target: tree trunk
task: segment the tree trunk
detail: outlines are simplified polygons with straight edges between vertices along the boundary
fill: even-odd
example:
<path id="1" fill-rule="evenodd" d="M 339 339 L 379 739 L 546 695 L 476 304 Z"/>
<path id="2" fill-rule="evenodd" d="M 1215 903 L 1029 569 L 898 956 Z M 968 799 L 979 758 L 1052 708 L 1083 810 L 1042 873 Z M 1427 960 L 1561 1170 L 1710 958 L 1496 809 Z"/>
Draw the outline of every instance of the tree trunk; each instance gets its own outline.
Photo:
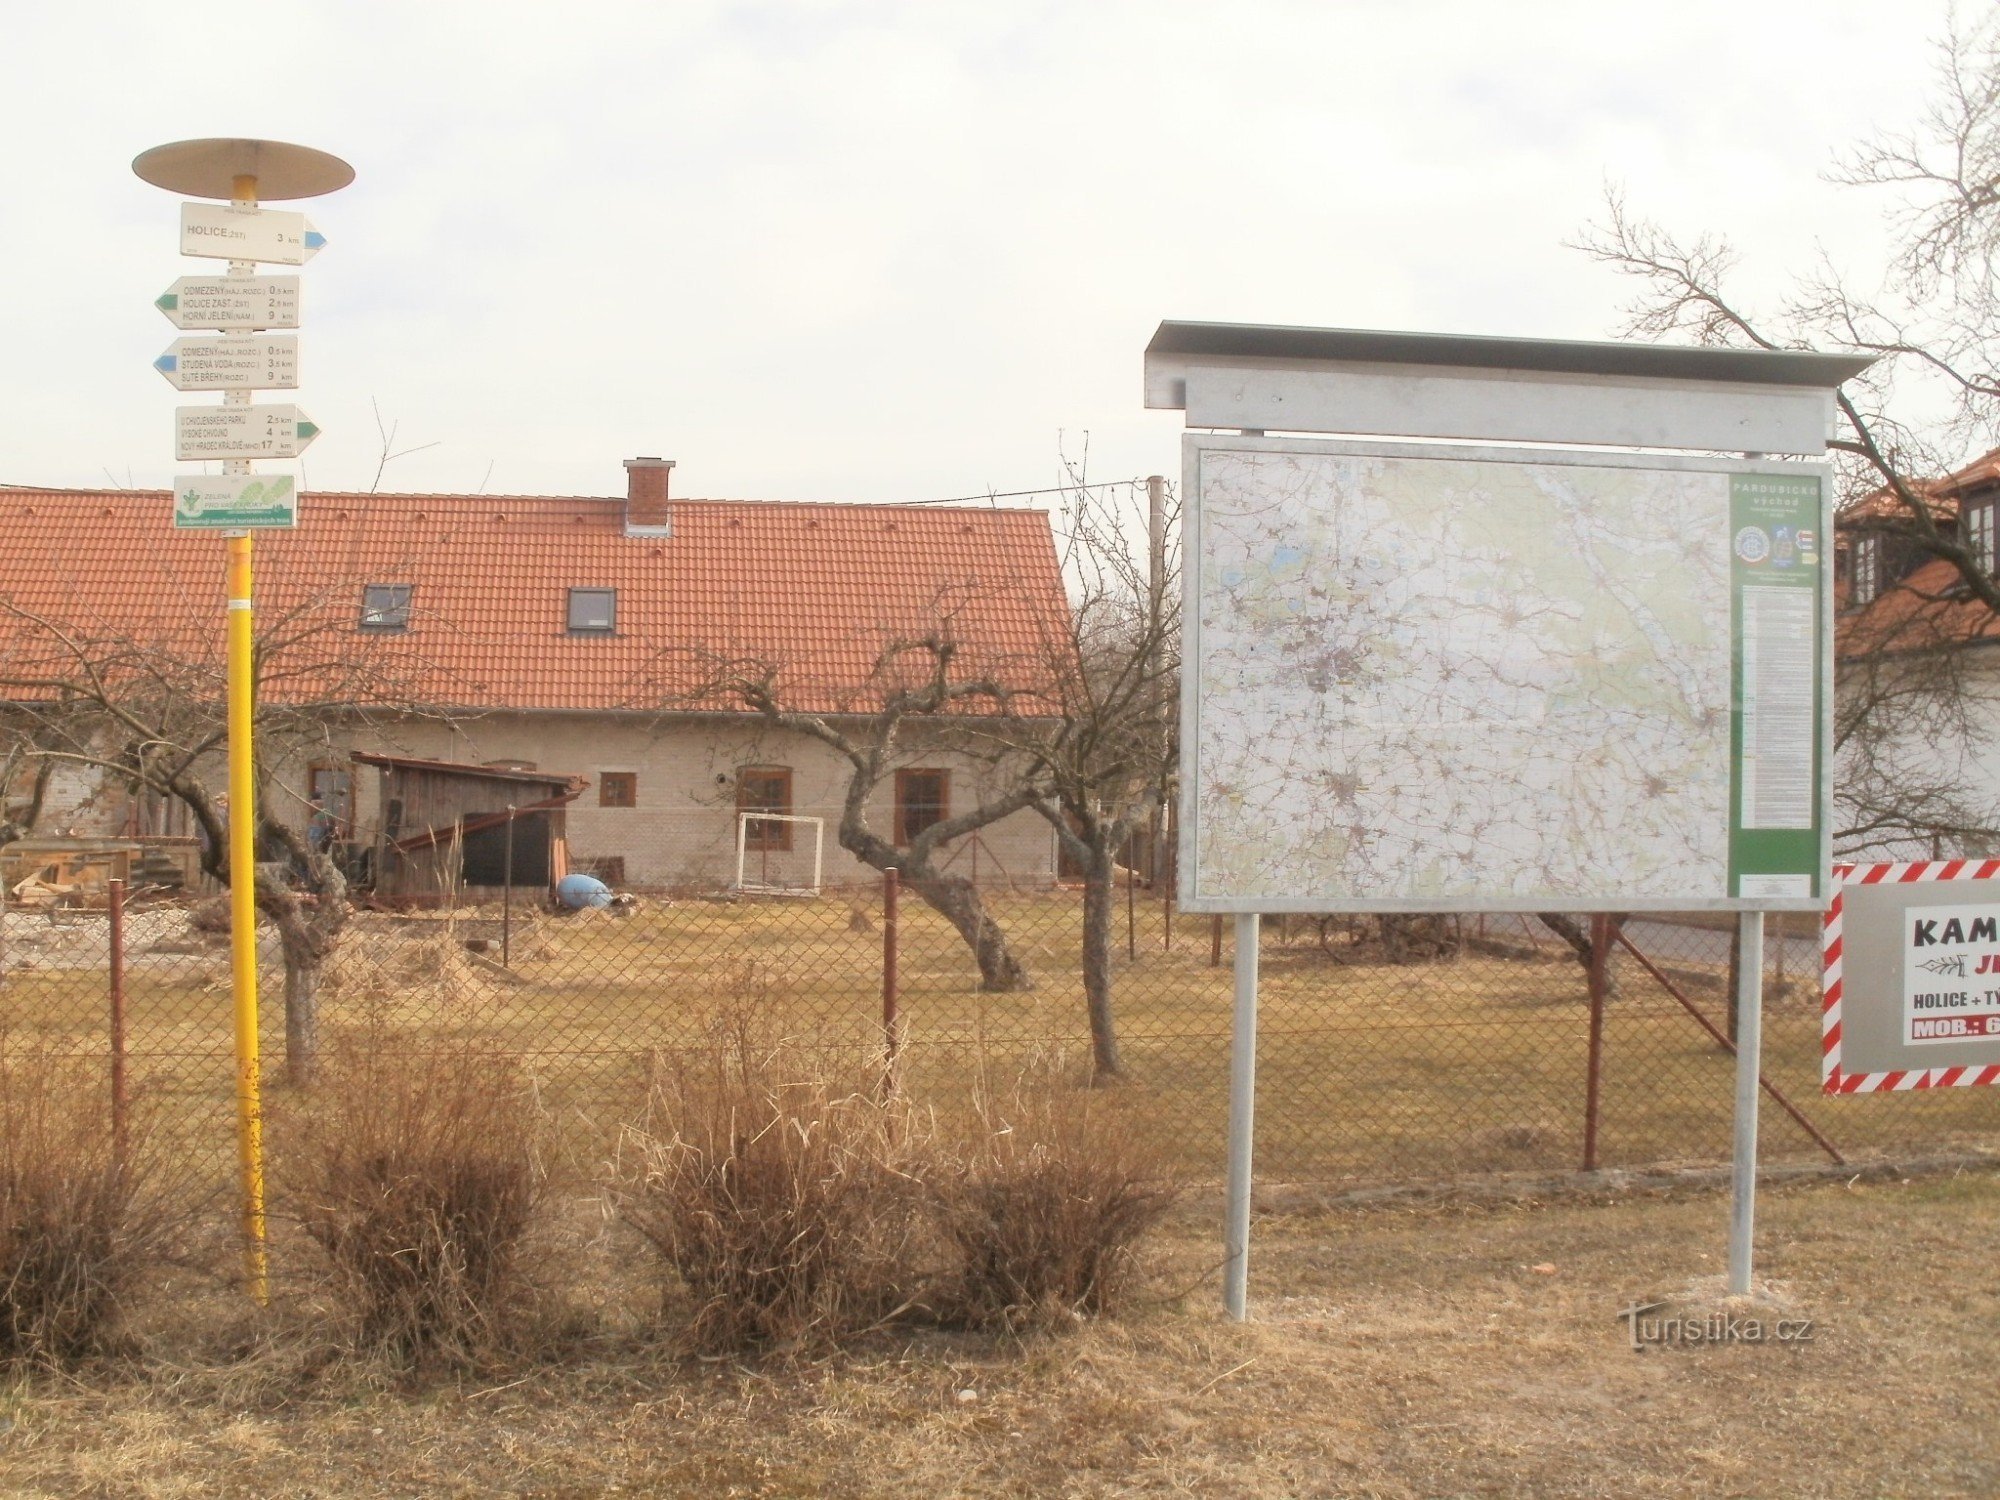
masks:
<path id="1" fill-rule="evenodd" d="M 294 962 L 287 958 L 284 991 L 285 1007 L 286 1065 L 288 1081 L 299 1087 L 311 1082 L 317 1068 L 319 1052 L 319 1030 L 318 993 L 324 964 Z"/>
<path id="2" fill-rule="evenodd" d="M 1032 979 L 1024 965 L 1012 954 L 1003 931 L 987 913 L 976 885 L 962 877 L 942 875 L 906 867 L 901 875 L 920 897 L 952 923 L 975 957 L 981 976 L 980 990 L 988 992 L 1012 992 L 1032 990 Z"/>
<path id="3" fill-rule="evenodd" d="M 1093 1081 L 1100 1084 L 1121 1080 L 1127 1075 L 1118 1046 L 1112 1002 L 1112 934 L 1116 889 L 1116 863 L 1108 851 L 1093 850 L 1085 863 L 1082 945 L 1082 971 L 1092 1043 Z"/>

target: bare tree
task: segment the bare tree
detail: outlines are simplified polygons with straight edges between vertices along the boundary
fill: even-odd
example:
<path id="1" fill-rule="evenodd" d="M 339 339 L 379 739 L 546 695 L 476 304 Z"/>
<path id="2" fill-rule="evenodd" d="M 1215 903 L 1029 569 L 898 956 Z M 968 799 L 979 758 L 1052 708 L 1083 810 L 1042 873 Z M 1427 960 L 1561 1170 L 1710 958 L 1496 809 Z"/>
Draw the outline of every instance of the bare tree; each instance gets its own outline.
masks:
<path id="1" fill-rule="evenodd" d="M 1096 1081 L 1114 1082 L 1128 1073 L 1118 1045 L 1113 986 L 1112 942 L 1118 861 L 1140 829 L 1156 819 L 1168 792 L 1178 748 L 1179 530 L 1175 496 L 1168 490 L 1154 541 L 1144 509 L 1120 502 L 1145 495 L 1144 485 L 1093 486 L 1086 479 L 1085 462 L 1066 459 L 1063 570 L 1074 597 L 1066 628 L 1045 641 L 1043 674 L 1049 685 L 1040 713 L 1013 721 L 1024 773 L 1039 786 L 1036 808 L 1053 826 L 1064 853 L 1083 873 L 1082 969 Z"/>
<path id="2" fill-rule="evenodd" d="M 967 713 L 1003 717 L 1011 711 L 1015 689 L 990 670 L 962 671 L 961 652 L 945 615 L 934 631 L 912 639 L 891 641 L 878 656 L 868 689 L 838 713 L 798 708 L 779 665 L 757 661 L 718 664 L 691 696 L 697 702 L 719 696 L 740 704 L 772 727 L 800 733 L 830 748 L 846 763 L 848 779 L 836 836 L 841 847 L 876 870 L 896 869 L 901 879 L 957 929 L 978 964 L 983 991 L 1018 991 L 1032 988 L 1032 978 L 987 908 L 976 884 L 939 864 L 951 843 L 1036 803 L 1041 788 L 1004 770 L 1005 743 Z M 913 725 L 984 759 L 995 770 L 994 786 L 971 808 L 927 825 L 900 846 L 871 825 L 868 808 L 877 791 L 905 759 L 905 740 Z"/>
<path id="3" fill-rule="evenodd" d="M 1843 632 L 1836 748 L 1842 764 L 1838 838 L 1850 848 L 1893 837 L 1990 837 L 1995 813 L 1972 805 L 1951 779 L 1916 771 L 1894 751 L 1934 734 L 1969 730 L 1965 642 L 1983 632 L 2000 610 L 2000 588 L 1981 549 L 1957 522 L 1959 497 L 1949 479 L 1968 453 L 1990 450 L 2000 439 L 2000 294 L 1993 278 L 2000 226 L 2000 35 L 1991 19 L 1971 31 L 1950 28 L 1940 44 L 1936 86 L 1916 131 L 1862 142 L 1831 168 L 1832 182 L 1884 194 L 1893 247 L 1875 292 L 1825 261 L 1798 277 L 1791 292 L 1766 313 L 1739 301 L 1731 284 L 1736 252 L 1716 235 L 1680 236 L 1633 212 L 1614 188 L 1603 220 L 1586 231 L 1576 247 L 1642 283 L 1623 332 L 1640 337 L 1692 337 L 1697 343 L 1769 349 L 1838 349 L 1877 356 L 1877 364 L 1835 396 L 1843 430 L 1831 441 L 1837 476 L 1837 529 L 1848 545 L 1879 547 L 1888 559 L 1938 564 L 1899 584 L 1894 610 L 1871 610 L 1868 628 Z"/>
<path id="4" fill-rule="evenodd" d="M 227 802 L 219 785 L 227 743 L 227 683 L 221 624 L 134 634 L 87 627 L 0 597 L 0 690 L 18 734 L 10 752 L 43 769 L 63 764 L 86 767 L 133 790 L 179 801 L 200 831 L 204 872 L 221 882 L 230 880 Z M 284 958 L 287 1071 L 296 1082 L 311 1076 L 318 1051 L 318 1001 L 321 976 L 349 918 L 346 880 L 327 848 L 314 846 L 283 814 L 280 773 L 314 748 L 331 749 L 338 729 L 382 712 L 401 717 L 420 710 L 405 684 L 417 667 L 407 659 L 386 662 L 348 628 L 349 589 L 334 585 L 290 607 L 263 611 L 254 647 L 257 845 L 283 856 L 255 871 L 256 907 L 278 932 Z"/>

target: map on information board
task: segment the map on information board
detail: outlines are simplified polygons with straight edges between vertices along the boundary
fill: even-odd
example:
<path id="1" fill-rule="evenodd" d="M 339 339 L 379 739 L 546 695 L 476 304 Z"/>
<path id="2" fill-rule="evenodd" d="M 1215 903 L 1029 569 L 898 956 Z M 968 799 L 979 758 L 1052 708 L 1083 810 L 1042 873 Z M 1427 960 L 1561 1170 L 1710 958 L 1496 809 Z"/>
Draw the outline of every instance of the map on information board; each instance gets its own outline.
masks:
<path id="1" fill-rule="evenodd" d="M 1819 468 L 1479 449 L 1463 457 L 1328 442 L 1189 436 L 1189 636 L 1185 650 L 1182 899 L 1190 910 L 1657 909 L 1696 906 L 1816 907 L 1824 889 L 1824 485 Z"/>

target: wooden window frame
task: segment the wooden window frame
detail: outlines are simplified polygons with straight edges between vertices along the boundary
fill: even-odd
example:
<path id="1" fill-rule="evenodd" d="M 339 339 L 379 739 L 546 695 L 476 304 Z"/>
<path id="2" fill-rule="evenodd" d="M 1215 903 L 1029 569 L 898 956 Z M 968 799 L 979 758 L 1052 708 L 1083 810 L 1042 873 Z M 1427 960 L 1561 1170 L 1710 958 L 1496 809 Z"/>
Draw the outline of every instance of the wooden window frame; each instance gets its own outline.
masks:
<path id="1" fill-rule="evenodd" d="M 951 772 L 944 768 L 911 767 L 896 771 L 894 815 L 894 842 L 897 847 L 908 847 L 915 837 L 934 824 L 948 820 L 951 815 Z M 938 797 L 914 805 L 910 791 L 917 778 L 937 778 Z M 928 815 L 912 830 L 910 813 L 920 807 Z"/>
<path id="2" fill-rule="evenodd" d="M 602 808 L 631 809 L 636 807 L 637 773 L 630 771 L 600 771 L 598 782 L 599 795 L 598 806 Z M 614 785 L 624 788 L 623 798 L 616 798 L 613 794 Z"/>
<path id="3" fill-rule="evenodd" d="M 767 852 L 790 852 L 793 847 L 793 823 L 778 820 L 793 814 L 793 769 L 785 766 L 750 766 L 740 768 L 736 775 L 736 810 L 738 814 L 764 814 L 777 815 L 769 820 L 754 816 L 742 826 L 743 846 L 746 851 Z M 768 800 L 748 801 L 745 794 L 753 781 L 759 779 L 782 786 L 781 800 L 775 804 Z"/>

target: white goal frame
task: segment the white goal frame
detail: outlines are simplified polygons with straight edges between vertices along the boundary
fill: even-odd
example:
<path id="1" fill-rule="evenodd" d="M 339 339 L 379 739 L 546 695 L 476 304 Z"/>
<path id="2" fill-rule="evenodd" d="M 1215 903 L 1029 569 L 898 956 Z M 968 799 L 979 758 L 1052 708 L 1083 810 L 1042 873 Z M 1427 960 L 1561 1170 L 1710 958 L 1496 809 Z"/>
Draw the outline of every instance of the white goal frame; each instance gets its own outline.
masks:
<path id="1" fill-rule="evenodd" d="M 737 866 L 734 889 L 751 894 L 818 896 L 822 885 L 824 820 L 822 816 L 781 814 L 770 812 L 740 811 L 737 816 L 736 845 Z M 811 884 L 805 887 L 772 885 L 746 880 L 747 857 L 750 852 L 747 841 L 748 823 L 753 820 L 764 822 L 781 822 L 812 826 L 813 839 Z"/>

